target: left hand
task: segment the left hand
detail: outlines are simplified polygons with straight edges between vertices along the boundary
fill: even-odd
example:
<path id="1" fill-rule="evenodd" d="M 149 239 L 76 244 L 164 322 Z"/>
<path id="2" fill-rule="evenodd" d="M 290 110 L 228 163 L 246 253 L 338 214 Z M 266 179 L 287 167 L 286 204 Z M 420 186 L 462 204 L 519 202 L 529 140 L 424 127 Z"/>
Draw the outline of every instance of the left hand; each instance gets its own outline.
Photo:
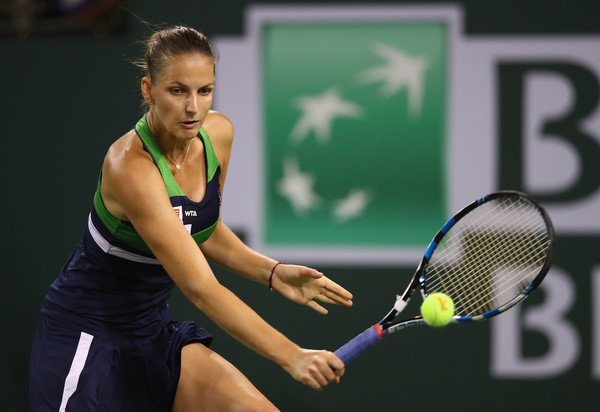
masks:
<path id="1" fill-rule="evenodd" d="M 349 306 L 352 306 L 352 294 L 317 270 L 303 266 L 281 264 L 276 267 L 273 275 L 272 284 L 273 288 L 287 298 L 297 303 L 306 305 L 309 307 L 322 314 L 328 314 L 327 310 L 315 301 L 317 300 L 325 303 Z"/>

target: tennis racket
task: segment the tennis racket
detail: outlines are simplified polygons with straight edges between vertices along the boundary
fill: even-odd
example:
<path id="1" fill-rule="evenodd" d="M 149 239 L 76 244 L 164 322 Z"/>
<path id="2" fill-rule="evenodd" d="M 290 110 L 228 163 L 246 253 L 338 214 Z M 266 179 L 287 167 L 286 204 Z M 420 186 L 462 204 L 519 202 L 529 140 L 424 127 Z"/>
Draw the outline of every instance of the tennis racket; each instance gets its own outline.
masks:
<path id="1" fill-rule="evenodd" d="M 550 267 L 555 243 L 553 227 L 549 216 L 537 202 L 526 194 L 514 191 L 501 191 L 486 195 L 466 206 L 444 224 L 430 243 L 410 283 L 402 295 L 397 295 L 393 308 L 381 321 L 370 327 L 334 352 L 345 364 L 386 336 L 407 327 L 426 324 L 420 315 L 402 320 L 396 318 L 404 310 L 414 292 L 419 289 L 423 299 L 432 293 L 440 292 L 449 296 L 454 301 L 455 311 L 451 323 L 466 323 L 493 317 L 509 309 L 523 300 L 540 285 Z"/>

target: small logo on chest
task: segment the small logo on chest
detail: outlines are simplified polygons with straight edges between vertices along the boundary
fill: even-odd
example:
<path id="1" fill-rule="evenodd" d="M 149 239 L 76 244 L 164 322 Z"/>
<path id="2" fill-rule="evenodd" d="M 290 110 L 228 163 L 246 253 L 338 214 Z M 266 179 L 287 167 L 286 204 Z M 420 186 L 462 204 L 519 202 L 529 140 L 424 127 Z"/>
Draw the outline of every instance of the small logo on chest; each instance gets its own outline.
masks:
<path id="1" fill-rule="evenodd" d="M 184 224 L 192 224 L 197 221 L 197 217 L 199 216 L 200 212 L 199 208 L 195 205 L 188 205 L 186 206 L 185 206 L 182 212 L 183 212 L 182 220 Z"/>

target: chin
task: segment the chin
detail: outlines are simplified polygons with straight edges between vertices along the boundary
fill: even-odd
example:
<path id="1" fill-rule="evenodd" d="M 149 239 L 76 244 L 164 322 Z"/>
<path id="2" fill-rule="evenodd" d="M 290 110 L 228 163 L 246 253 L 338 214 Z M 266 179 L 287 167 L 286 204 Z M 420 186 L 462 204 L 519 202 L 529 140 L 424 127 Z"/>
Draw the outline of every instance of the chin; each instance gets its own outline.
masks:
<path id="1" fill-rule="evenodd" d="M 179 132 L 181 133 L 177 134 L 182 138 L 187 138 L 185 139 L 193 138 L 197 136 L 200 130 L 200 127 L 192 129 L 185 129 Z"/>

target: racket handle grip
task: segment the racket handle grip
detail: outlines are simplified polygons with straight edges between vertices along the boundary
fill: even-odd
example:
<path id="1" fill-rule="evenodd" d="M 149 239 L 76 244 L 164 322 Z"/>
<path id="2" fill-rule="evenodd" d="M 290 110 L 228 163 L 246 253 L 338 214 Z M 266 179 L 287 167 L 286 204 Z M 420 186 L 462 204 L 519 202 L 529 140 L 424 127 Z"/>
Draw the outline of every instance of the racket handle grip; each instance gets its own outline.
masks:
<path id="1" fill-rule="evenodd" d="M 335 351 L 334 354 L 340 358 L 345 363 L 346 363 L 353 359 L 371 346 L 386 336 L 378 322 L 377 323 L 352 339 Z"/>

